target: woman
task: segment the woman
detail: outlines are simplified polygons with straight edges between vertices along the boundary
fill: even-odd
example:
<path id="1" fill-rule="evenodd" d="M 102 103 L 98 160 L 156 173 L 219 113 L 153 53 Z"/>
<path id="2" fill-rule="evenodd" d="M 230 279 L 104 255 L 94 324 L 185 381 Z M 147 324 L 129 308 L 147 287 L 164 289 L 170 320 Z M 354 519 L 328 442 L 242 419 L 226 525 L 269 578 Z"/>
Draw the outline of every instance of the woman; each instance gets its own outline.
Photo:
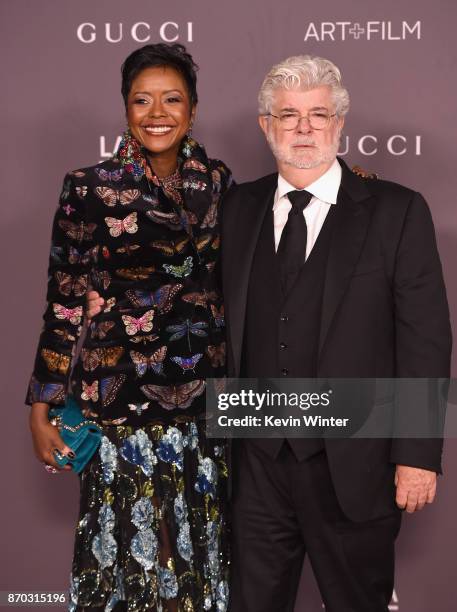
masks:
<path id="1" fill-rule="evenodd" d="M 189 136 L 197 106 L 195 63 L 182 45 L 150 44 L 130 54 L 122 68 L 122 89 L 128 125 L 115 159 L 68 174 L 65 178 L 59 206 L 54 220 L 49 272 L 48 302 L 27 401 L 32 406 L 30 420 L 36 454 L 50 472 L 58 469 L 54 453 L 71 453 L 47 418 L 50 406 L 64 403 L 71 362 L 81 328 L 83 308 L 89 286 L 98 292 L 104 301 L 103 311 L 92 320 L 71 377 L 71 389 L 85 416 L 101 424 L 104 433 L 99 449 L 81 474 L 81 501 L 72 568 L 70 609 L 181 611 L 226 610 L 228 597 L 224 497 L 226 470 L 224 445 L 206 438 L 200 418 L 204 410 L 205 378 L 223 376 L 225 359 L 223 306 L 216 276 L 219 245 L 218 209 L 221 197 L 232 182 L 229 170 L 222 162 L 208 159 L 203 148 Z"/>

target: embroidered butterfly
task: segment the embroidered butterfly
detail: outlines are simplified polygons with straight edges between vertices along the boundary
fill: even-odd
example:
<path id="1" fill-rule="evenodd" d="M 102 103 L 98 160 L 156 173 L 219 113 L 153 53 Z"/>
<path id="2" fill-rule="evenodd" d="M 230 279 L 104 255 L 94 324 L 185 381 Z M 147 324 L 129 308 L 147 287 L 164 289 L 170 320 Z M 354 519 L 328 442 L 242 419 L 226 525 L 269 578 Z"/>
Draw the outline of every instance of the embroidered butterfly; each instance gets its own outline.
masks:
<path id="1" fill-rule="evenodd" d="M 72 207 L 68 202 L 67 204 L 62 206 L 62 209 L 68 217 L 73 211 L 74 213 L 76 209 Z"/>
<path id="2" fill-rule="evenodd" d="M 182 226 L 180 217 L 175 213 L 167 213 L 157 210 L 148 210 L 144 212 L 151 220 L 157 223 L 164 225 L 170 229 L 176 231 L 181 230 Z"/>
<path id="3" fill-rule="evenodd" d="M 134 251 L 139 249 L 141 245 L 135 244 L 130 244 L 124 243 L 124 245 L 123 246 L 116 249 L 116 252 L 122 254 L 126 254 L 130 257 Z"/>
<path id="4" fill-rule="evenodd" d="M 105 205 L 112 207 L 119 203 L 122 205 L 126 205 L 130 204 L 136 200 L 140 195 L 140 191 L 137 189 L 129 189 L 120 191 L 111 189 L 107 187 L 100 186 L 95 188 L 95 192 L 99 198 L 103 201 Z"/>
<path id="5" fill-rule="evenodd" d="M 125 374 L 119 374 L 121 375 L 104 378 L 100 381 L 100 389 L 102 404 L 104 407 L 108 405 L 114 401 L 120 388 L 123 384 L 127 378 Z"/>
<path id="6" fill-rule="evenodd" d="M 63 261 L 62 257 L 64 253 L 64 249 L 60 246 L 52 245 L 51 248 L 50 252 L 50 256 L 53 261 L 57 263 L 63 263 Z"/>
<path id="7" fill-rule="evenodd" d="M 120 236 L 122 233 L 126 232 L 132 234 L 138 232 L 137 217 L 137 212 L 133 212 L 128 215 L 123 220 L 112 217 L 105 217 L 105 222 L 109 228 L 109 232 L 111 236 L 116 237 Z"/>
<path id="8" fill-rule="evenodd" d="M 139 336 L 135 336 L 129 339 L 131 343 L 132 342 L 137 344 L 142 343 L 145 345 L 149 342 L 153 342 L 160 338 L 158 337 L 160 336 L 153 334 L 149 334 L 151 335 Z"/>
<path id="9" fill-rule="evenodd" d="M 116 347 L 97 348 L 92 350 L 83 348 L 81 352 L 81 356 L 83 364 L 83 368 L 87 371 L 92 371 L 99 367 L 115 367 L 124 352 L 124 348 L 120 346 L 114 346 Z"/>
<path id="10" fill-rule="evenodd" d="M 57 319 L 64 320 L 68 320 L 71 324 L 75 325 L 79 325 L 81 321 L 83 310 L 82 306 L 78 306 L 72 309 L 71 308 L 67 308 L 62 305 L 57 303 L 53 303 L 53 310 L 55 315 Z"/>
<path id="11" fill-rule="evenodd" d="M 191 274 L 193 266 L 193 260 L 192 256 L 188 256 L 184 261 L 185 262 L 181 265 L 162 264 L 163 269 L 168 273 L 177 278 L 183 278 L 188 276 Z"/>
<path id="12" fill-rule="evenodd" d="M 224 306 L 222 305 L 218 311 L 217 307 L 215 305 L 211 304 L 211 311 L 217 327 L 221 327 L 225 326 L 224 311 Z"/>
<path id="13" fill-rule="evenodd" d="M 39 402 L 59 404 L 63 404 L 65 401 L 65 389 L 64 384 L 58 383 L 41 383 L 33 376 L 32 376 L 29 387 L 28 396 L 27 400 L 31 403 Z"/>
<path id="14" fill-rule="evenodd" d="M 101 288 L 106 290 L 109 287 L 111 280 L 110 274 L 105 270 L 101 271 L 97 270 L 92 270 L 91 277 L 95 288 Z"/>
<path id="15" fill-rule="evenodd" d="M 180 385 L 167 386 L 151 385 L 144 385 L 140 387 L 141 390 L 148 399 L 158 402 L 161 407 L 167 410 L 182 409 L 186 409 L 191 405 L 193 400 L 204 392 L 205 388 L 205 381 L 199 379 Z"/>
<path id="16" fill-rule="evenodd" d="M 208 301 L 214 301 L 218 298 L 218 294 L 213 291 L 209 292 L 203 291 L 205 292 L 193 292 L 182 295 L 181 298 L 183 301 L 194 304 L 196 306 L 200 306 L 206 309 Z"/>
<path id="17" fill-rule="evenodd" d="M 71 171 L 69 174 L 78 178 L 81 178 L 85 176 L 85 172 L 84 172 L 81 170 L 74 170 L 76 171 Z"/>
<path id="18" fill-rule="evenodd" d="M 194 369 L 197 364 L 203 356 L 202 352 L 189 357 L 185 357 L 177 356 L 171 357 L 171 361 L 178 365 L 182 369 L 183 373 L 190 370 L 194 371 Z"/>
<path id="19" fill-rule="evenodd" d="M 196 245 L 199 252 L 203 251 L 210 243 L 212 239 L 212 238 L 211 234 L 204 234 L 196 240 Z"/>
<path id="20" fill-rule="evenodd" d="M 82 380 L 82 386 L 81 399 L 86 401 L 90 401 L 97 402 L 99 398 L 98 387 L 98 381 L 96 380 L 89 384 Z"/>
<path id="21" fill-rule="evenodd" d="M 209 345 L 206 350 L 207 353 L 210 358 L 212 367 L 225 366 L 226 348 L 226 343 L 222 342 L 219 346 Z"/>
<path id="22" fill-rule="evenodd" d="M 157 197 L 149 194 L 145 194 L 142 196 L 145 201 L 152 206 L 157 206 L 159 203 L 159 201 Z"/>
<path id="23" fill-rule="evenodd" d="M 136 412 L 137 415 L 141 416 L 142 412 L 149 408 L 149 401 L 145 403 L 128 404 L 129 409 L 132 411 Z"/>
<path id="24" fill-rule="evenodd" d="M 71 246 L 69 248 L 69 255 L 68 260 L 70 264 L 80 264 L 84 265 L 88 264 L 91 260 L 95 263 L 98 259 L 99 246 L 97 245 L 83 253 L 79 252 L 78 250 Z"/>
<path id="25" fill-rule="evenodd" d="M 114 297 L 109 297 L 105 302 L 104 309 L 103 307 L 103 312 L 106 313 L 110 312 L 112 309 L 116 304 L 116 298 Z"/>
<path id="26" fill-rule="evenodd" d="M 83 222 L 76 224 L 68 220 L 62 219 L 57 222 L 61 228 L 65 233 L 69 237 L 79 242 L 85 241 L 89 241 L 93 239 L 92 235 L 96 228 L 98 224 L 92 223 L 86 224 Z"/>
<path id="27" fill-rule="evenodd" d="M 219 235 L 215 237 L 211 245 L 211 248 L 215 250 L 218 250 L 220 247 L 220 237 Z"/>
<path id="28" fill-rule="evenodd" d="M 190 159 L 186 160 L 183 166 L 184 169 L 190 169 L 205 173 L 207 172 L 207 167 L 202 163 L 197 160 L 192 158 L 193 159 Z"/>
<path id="29" fill-rule="evenodd" d="M 91 406 L 89 405 L 85 405 L 87 406 L 81 406 L 81 411 L 83 415 L 86 419 L 95 418 L 99 416 L 99 414 L 93 410 Z"/>
<path id="30" fill-rule="evenodd" d="M 207 323 L 202 321 L 196 322 L 195 323 L 188 319 L 185 320 L 185 321 L 179 324 L 170 325 L 166 327 L 166 331 L 171 334 L 169 341 L 175 341 L 187 336 L 187 340 L 189 349 L 191 352 L 191 345 L 190 334 L 200 337 L 205 337 L 209 334 L 204 330 L 207 328 Z"/>
<path id="31" fill-rule="evenodd" d="M 105 182 L 107 181 L 114 182 L 119 182 L 122 178 L 123 173 L 123 169 L 117 169 L 113 171 L 107 171 L 102 168 L 96 168 L 95 171 L 100 179 Z"/>
<path id="32" fill-rule="evenodd" d="M 104 339 L 112 328 L 116 325 L 113 321 L 103 321 L 98 324 L 92 323 L 91 326 L 91 338 L 95 338 Z"/>
<path id="33" fill-rule="evenodd" d="M 140 318 L 136 318 L 128 315 L 122 315 L 122 319 L 124 324 L 126 328 L 125 332 L 129 335 L 134 335 L 141 331 L 144 332 L 149 332 L 153 329 L 153 324 L 154 310 L 147 310 Z"/>
<path id="34" fill-rule="evenodd" d="M 205 191 L 207 186 L 205 182 L 197 179 L 195 178 L 190 178 L 183 181 L 183 187 L 184 189 L 200 191 Z"/>
<path id="35" fill-rule="evenodd" d="M 171 310 L 173 303 L 173 299 L 183 287 L 182 283 L 174 285 L 169 284 L 161 287 L 154 292 L 150 292 L 139 290 L 129 290 L 125 292 L 126 297 L 128 298 L 135 307 L 150 307 L 158 309 L 162 313 L 167 313 Z"/>
<path id="36" fill-rule="evenodd" d="M 212 228 L 216 225 L 217 217 L 217 202 L 213 202 L 209 208 L 203 220 L 201 227 L 203 229 L 208 228 Z"/>
<path id="37" fill-rule="evenodd" d="M 221 175 L 219 170 L 218 169 L 214 169 L 211 174 L 212 174 L 212 179 L 214 188 L 215 187 L 216 192 L 220 192 L 221 186 Z"/>
<path id="38" fill-rule="evenodd" d="M 212 381 L 214 388 L 216 396 L 227 391 L 227 379 L 225 378 L 212 378 L 214 379 L 209 379 Z"/>
<path id="39" fill-rule="evenodd" d="M 64 354 L 58 353 L 52 350 L 46 348 L 41 350 L 41 354 L 43 358 L 46 363 L 48 370 L 52 372 L 57 372 L 61 374 L 66 374 L 70 366 L 71 360 L 70 356 Z"/>
<path id="40" fill-rule="evenodd" d="M 148 279 L 155 270 L 154 265 L 149 267 L 122 268 L 116 270 L 116 275 L 122 278 L 133 280 L 144 280 Z"/>
<path id="41" fill-rule="evenodd" d="M 161 375 L 163 372 L 163 362 L 166 356 L 167 350 L 167 346 L 162 346 L 150 355 L 148 356 L 142 354 L 136 351 L 130 351 L 130 356 L 135 366 L 138 377 L 142 377 L 147 372 L 148 368 L 152 369 L 156 374 Z"/>
<path id="42" fill-rule="evenodd" d="M 76 340 L 76 337 L 68 332 L 66 329 L 54 329 L 53 332 L 59 336 L 59 340 L 63 343 L 65 343 L 68 339 L 68 341 L 73 342 Z"/>
<path id="43" fill-rule="evenodd" d="M 162 240 L 157 240 L 150 243 L 152 247 L 158 249 L 167 256 L 172 256 L 181 253 L 185 248 L 189 241 L 189 237 L 183 239 L 169 242 Z"/>
<path id="44" fill-rule="evenodd" d="M 189 225 L 194 225 L 198 224 L 198 217 L 192 212 L 186 209 L 182 209 L 181 214 L 181 222 L 183 226 L 187 231 L 191 231 L 191 228 L 189 228 Z"/>
<path id="45" fill-rule="evenodd" d="M 60 199 L 64 201 L 67 200 L 70 194 L 71 182 L 71 180 L 67 179 L 63 184 L 62 190 L 60 195 Z"/>
<path id="46" fill-rule="evenodd" d="M 81 275 L 74 278 L 72 275 L 59 271 L 55 272 L 55 277 L 58 285 L 58 289 L 61 294 L 68 296 L 73 292 L 75 296 L 80 296 L 85 294 L 87 290 L 88 283 L 88 279 L 87 275 Z"/>
<path id="47" fill-rule="evenodd" d="M 118 426 L 123 424 L 127 419 L 127 417 L 118 417 L 120 418 L 108 419 L 102 419 L 102 424 L 108 426 Z"/>
<path id="48" fill-rule="evenodd" d="M 77 186 L 75 189 L 77 195 L 80 199 L 84 199 L 86 196 L 88 191 L 88 187 L 86 186 Z"/>

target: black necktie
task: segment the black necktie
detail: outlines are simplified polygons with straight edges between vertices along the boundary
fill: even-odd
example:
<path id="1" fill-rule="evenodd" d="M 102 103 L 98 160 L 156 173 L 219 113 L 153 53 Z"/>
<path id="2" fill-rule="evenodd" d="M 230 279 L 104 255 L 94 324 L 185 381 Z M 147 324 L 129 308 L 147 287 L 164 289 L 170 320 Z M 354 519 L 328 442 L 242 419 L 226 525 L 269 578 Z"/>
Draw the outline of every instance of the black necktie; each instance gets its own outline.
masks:
<path id="1" fill-rule="evenodd" d="M 312 194 L 304 190 L 300 191 L 296 190 L 288 193 L 287 195 L 292 205 L 287 221 L 282 233 L 277 252 L 279 258 L 281 278 L 281 282 L 284 294 L 288 293 L 292 286 L 305 260 L 306 254 L 307 230 L 306 222 L 303 213 L 303 211 L 312 198 Z"/>

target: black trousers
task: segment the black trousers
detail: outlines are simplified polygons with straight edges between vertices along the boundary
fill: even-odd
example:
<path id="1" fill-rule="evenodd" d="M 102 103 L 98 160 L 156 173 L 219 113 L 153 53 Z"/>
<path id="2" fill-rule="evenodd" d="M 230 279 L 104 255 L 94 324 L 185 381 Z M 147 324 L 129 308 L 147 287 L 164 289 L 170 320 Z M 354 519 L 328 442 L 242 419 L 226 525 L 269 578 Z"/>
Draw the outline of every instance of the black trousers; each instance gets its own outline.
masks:
<path id="1" fill-rule="evenodd" d="M 368 522 L 352 522 L 341 512 L 331 480 L 325 450 L 305 461 L 298 462 L 286 441 L 276 460 L 248 441 L 238 440 L 233 449 L 233 519 L 232 578 L 230 612 L 293 612 L 304 558 L 307 553 L 327 612 L 387 612 L 394 585 L 394 543 L 401 524 L 401 512 Z"/>

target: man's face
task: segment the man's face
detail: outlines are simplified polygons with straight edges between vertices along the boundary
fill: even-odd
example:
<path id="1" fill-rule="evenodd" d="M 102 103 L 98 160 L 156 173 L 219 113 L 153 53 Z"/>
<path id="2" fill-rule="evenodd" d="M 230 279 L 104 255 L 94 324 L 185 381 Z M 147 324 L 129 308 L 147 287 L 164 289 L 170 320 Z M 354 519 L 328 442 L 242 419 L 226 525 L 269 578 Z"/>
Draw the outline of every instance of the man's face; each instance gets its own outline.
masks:
<path id="1" fill-rule="evenodd" d="M 330 164 L 335 159 L 339 146 L 341 132 L 344 122 L 342 117 L 333 116 L 325 128 L 318 130 L 312 128 L 306 118 L 301 120 L 295 129 L 285 130 L 280 120 L 271 116 L 259 116 L 259 123 L 264 132 L 273 154 L 278 162 L 298 168 L 308 169 Z M 322 86 L 310 90 L 304 91 L 297 89 L 279 89 L 275 91 L 271 110 L 272 114 L 279 116 L 289 113 L 293 113 L 304 116 L 311 112 L 325 113 L 329 115 L 333 115 L 335 111 L 329 87 Z"/>

